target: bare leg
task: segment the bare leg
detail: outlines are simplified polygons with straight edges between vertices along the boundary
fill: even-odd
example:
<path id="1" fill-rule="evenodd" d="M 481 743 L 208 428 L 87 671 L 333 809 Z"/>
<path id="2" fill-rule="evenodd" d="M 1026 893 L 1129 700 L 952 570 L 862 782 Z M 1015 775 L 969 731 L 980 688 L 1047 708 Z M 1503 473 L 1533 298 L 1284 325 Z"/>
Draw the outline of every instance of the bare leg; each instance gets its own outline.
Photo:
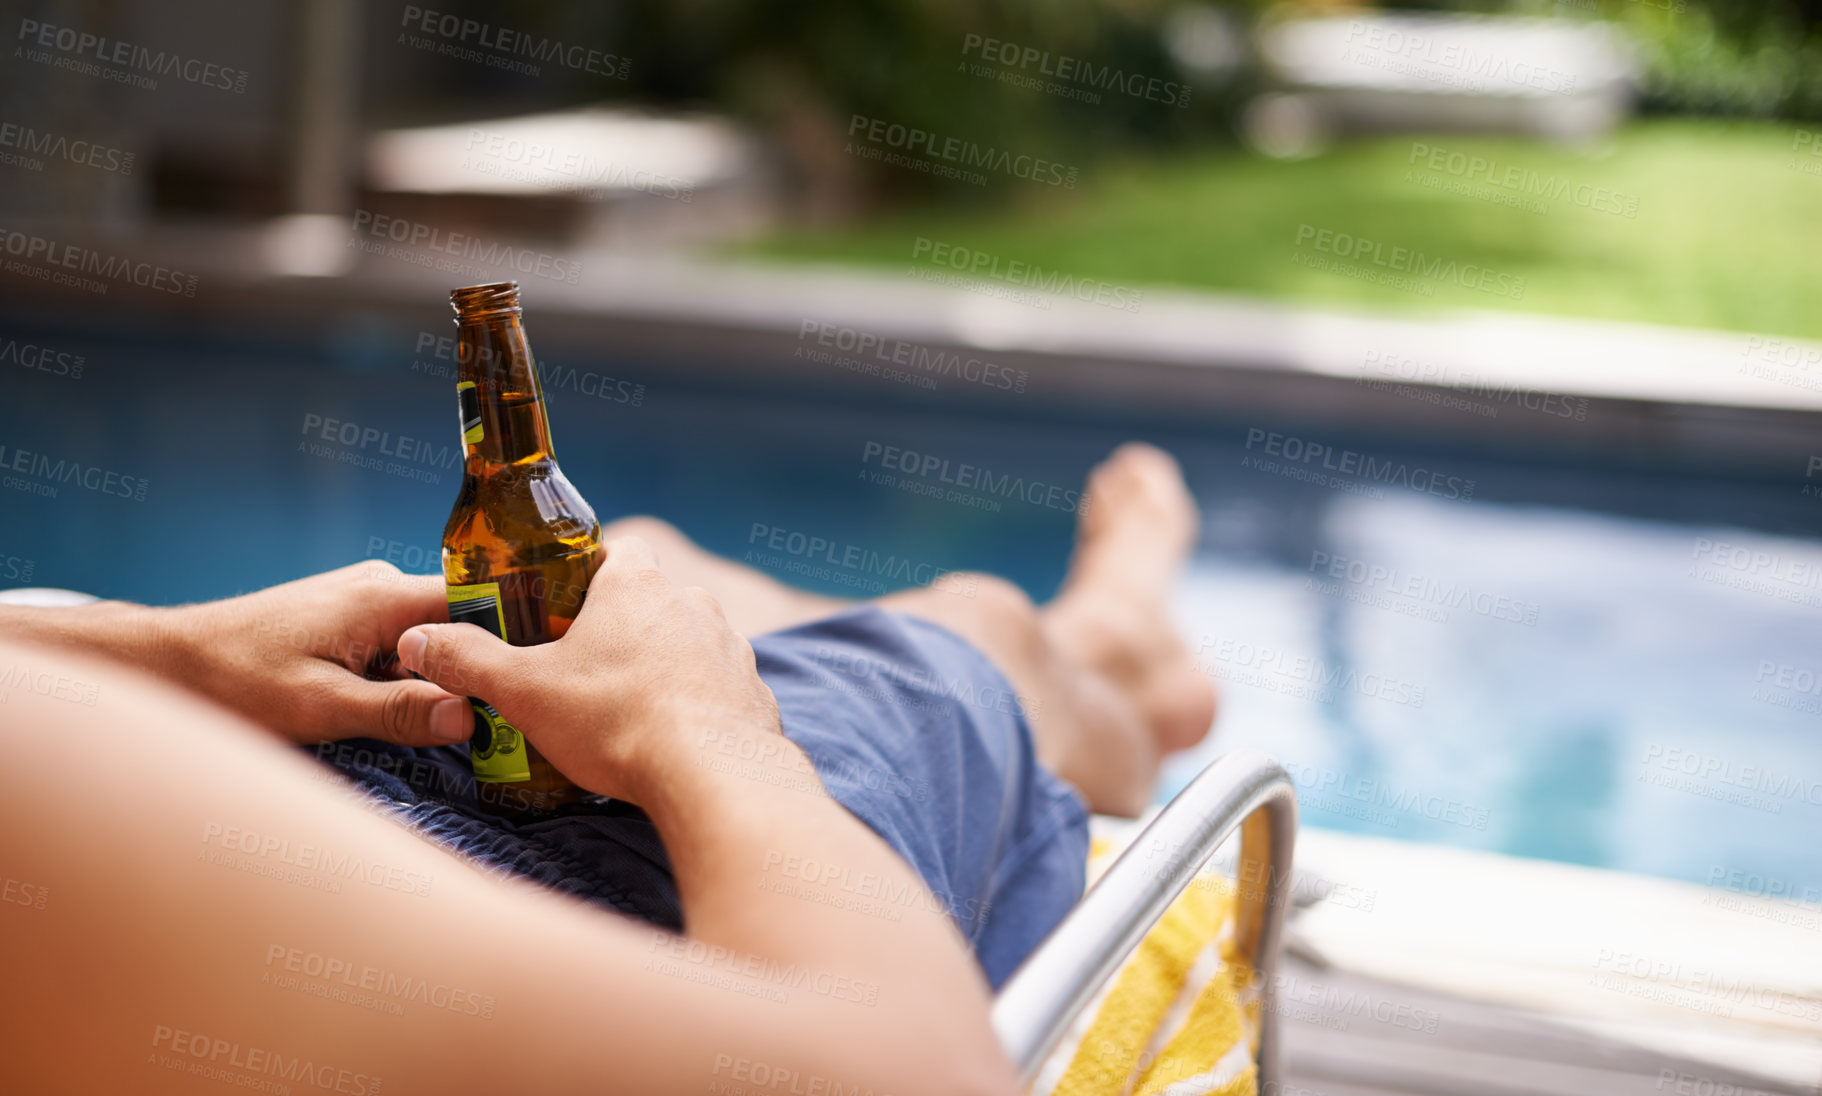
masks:
<path id="1" fill-rule="evenodd" d="M 978 646 L 1013 683 L 1032 725 L 1041 761 L 1080 789 L 1093 810 L 1130 815 L 1144 808 L 1162 756 L 1200 741 L 1212 724 L 1216 703 L 1213 687 L 1195 666 L 1168 619 L 1166 599 L 1193 542 L 1196 512 L 1173 459 L 1151 446 L 1127 445 L 1118 450 L 1091 475 L 1070 572 L 1056 600 L 1040 610 L 1014 584 L 990 575 L 948 575 L 940 587 L 901 591 L 874 600 L 879 606 L 942 625 Z M 793 589 L 749 567 L 708 554 L 661 520 L 640 517 L 612 523 L 610 535 L 639 534 L 653 544 L 662 566 L 680 582 L 704 587 L 717 596 L 735 629 L 750 636 L 819 619 L 856 603 Z"/>
<path id="2" fill-rule="evenodd" d="M 833 615 L 856 603 L 793 588 L 752 567 L 706 552 L 668 522 L 648 516 L 635 516 L 616 520 L 603 527 L 603 540 L 626 536 L 640 536 L 652 546 L 662 569 L 680 584 L 702 587 L 717 597 L 730 624 L 741 634 L 751 637 Z"/>
<path id="3" fill-rule="evenodd" d="M 1039 610 L 1017 586 L 995 576 L 979 575 L 976 596 L 968 599 L 926 589 L 904 591 L 877 599 L 880 607 L 937 623 L 965 638 L 986 654 L 1013 685 L 1032 728 L 1039 760 L 1054 773 L 1075 785 L 1095 812 L 1131 815 L 1143 810 L 1162 755 L 1156 736 L 1145 723 L 1136 704 L 1104 673 L 1068 658 L 1048 634 L 1046 610 Z"/>
<path id="4" fill-rule="evenodd" d="M 1025 698 L 1041 761 L 1080 790 L 1093 810 L 1113 814 L 1136 814 L 1145 807 L 1163 756 L 1201 741 L 1213 723 L 1217 696 L 1170 623 L 1166 601 L 1193 544 L 1197 514 L 1174 459 L 1152 446 L 1129 443 L 1091 472 L 1078 527 L 1078 543 L 1061 591 L 1049 605 L 1037 610 L 1011 583 L 984 578 L 986 596 L 970 607 L 951 594 L 929 590 L 908 591 L 879 599 L 880 605 L 945 624 L 984 650 Z"/>
<path id="5" fill-rule="evenodd" d="M 1085 496 L 1094 500 L 1081 516 L 1076 549 L 1062 589 L 1045 610 L 1045 632 L 1063 658 L 1103 673 L 1132 700 L 1165 753 L 1189 747 L 1204 738 L 1216 714 L 1215 691 L 1176 632 L 1168 613 L 1169 598 L 1196 539 L 1197 511 L 1173 457 L 1151 446 L 1131 443 L 1122 447 L 1092 472 Z"/>

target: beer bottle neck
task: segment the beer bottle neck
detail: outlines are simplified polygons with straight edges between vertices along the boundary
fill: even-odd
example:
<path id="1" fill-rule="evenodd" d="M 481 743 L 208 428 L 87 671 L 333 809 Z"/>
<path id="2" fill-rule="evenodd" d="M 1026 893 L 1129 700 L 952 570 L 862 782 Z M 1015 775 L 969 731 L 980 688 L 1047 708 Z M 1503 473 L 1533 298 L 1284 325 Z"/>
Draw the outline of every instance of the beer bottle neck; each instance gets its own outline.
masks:
<path id="1" fill-rule="evenodd" d="M 500 465 L 553 459 L 549 428 L 539 380 L 522 323 L 516 315 L 458 322 L 458 391 L 462 408 L 463 430 L 468 457 Z"/>

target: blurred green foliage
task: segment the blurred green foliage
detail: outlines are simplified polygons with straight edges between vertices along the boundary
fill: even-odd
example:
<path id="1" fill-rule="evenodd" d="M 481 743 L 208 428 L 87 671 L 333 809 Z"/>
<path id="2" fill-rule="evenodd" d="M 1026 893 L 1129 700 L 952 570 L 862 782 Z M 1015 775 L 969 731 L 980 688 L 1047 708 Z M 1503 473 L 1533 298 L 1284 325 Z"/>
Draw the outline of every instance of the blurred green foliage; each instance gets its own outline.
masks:
<path id="1" fill-rule="evenodd" d="M 857 116 L 1072 163 L 1173 143 L 1227 141 L 1240 107 L 1260 85 L 1247 44 L 1259 16 L 1351 10 L 1343 5 L 1245 0 L 806 0 L 784 6 L 743 0 L 674 0 L 626 9 L 619 27 L 636 64 L 633 93 L 657 100 L 703 102 L 745 118 L 776 137 L 794 185 L 884 198 L 936 186 L 926 175 L 875 168 L 863 159 L 844 154 L 849 124 Z M 1641 103 L 1648 112 L 1822 118 L 1822 0 L 1415 0 L 1399 7 L 1612 20 L 1634 39 L 1648 68 Z M 1064 56 L 1187 85 L 1192 91 L 1187 108 L 1114 92 L 1088 103 L 971 72 L 985 39 L 1034 48 L 1053 61 Z M 1181 48 L 1188 28 L 1231 39 L 1227 66 L 1199 71 Z M 1028 73 L 1032 70 L 991 63 L 993 73 Z"/>
<path id="2" fill-rule="evenodd" d="M 1369 10 L 1378 6 L 1331 0 L 799 0 L 788 5 L 747 0 L 667 0 L 621 5 L 578 6 L 559 0 L 520 0 L 509 18 L 517 30 L 599 42 L 632 59 L 630 80 L 581 80 L 552 89 L 573 98 L 627 98 L 669 107 L 702 107 L 742 118 L 772 138 L 792 193 L 822 193 L 835 205 L 935 189 L 971 198 L 972 186 L 939 186 L 927 174 L 879 167 L 848 150 L 848 133 L 857 116 L 1084 167 L 1092 160 L 1171 145 L 1225 143 L 1235 131 L 1239 109 L 1261 85 L 1248 45 L 1259 18 Z M 1648 64 L 1642 104 L 1648 112 L 1822 119 L 1822 0 L 1400 0 L 1382 7 L 1609 20 L 1626 29 Z M 1107 90 L 1093 103 L 1063 93 L 1020 85 L 1001 76 L 1043 76 L 1065 58 L 1189 87 L 1188 106 Z M 988 39 L 1042 56 L 1030 65 L 980 64 Z M 445 0 L 443 8 L 485 16 L 486 0 Z M 1208 63 L 1211 42 L 1221 62 Z"/>
<path id="3" fill-rule="evenodd" d="M 1614 17 L 1634 35 L 1650 62 L 1645 102 L 1651 107 L 1679 112 L 1822 119 L 1822 0 L 1707 0 L 1679 13 L 1659 11 L 1622 0 Z"/>
<path id="4" fill-rule="evenodd" d="M 1624 28 L 1642 52 L 1647 68 L 1643 104 L 1649 111 L 1767 117 L 1822 118 L 1822 0 L 1432 0 L 1403 0 L 1389 7 L 1606 19 Z"/>
<path id="5" fill-rule="evenodd" d="M 903 171 L 868 171 L 865 160 L 840 154 L 855 117 L 885 121 L 1016 153 L 1035 153 L 1066 162 L 1122 147 L 1160 143 L 1225 129 L 1239 89 L 1186 70 L 1168 51 L 1161 29 L 1174 5 L 1163 0 L 803 0 L 788 4 L 755 3 L 748 0 L 674 0 L 629 11 L 627 52 L 650 61 L 635 68 L 635 93 L 672 101 L 706 101 L 774 133 L 799 176 L 869 173 L 872 187 L 924 187 L 929 179 Z M 1187 107 L 1115 92 L 1101 92 L 1095 104 L 1016 84 L 1000 75 L 1041 77 L 1065 57 L 1189 87 Z M 983 58 L 991 42 L 1035 60 L 1009 65 Z"/>
<path id="6" fill-rule="evenodd" d="M 930 128 L 968 123 L 982 141 L 1040 140 L 1051 134 L 1087 147 L 1207 132 L 1207 113 L 1218 113 L 1243 89 L 1186 68 L 1166 43 L 1185 10 L 1219 11 L 1242 33 L 1259 14 L 1359 10 L 1346 5 L 1246 0 L 806 0 L 785 6 L 742 0 L 672 0 L 623 8 L 614 28 L 629 54 L 642 60 L 633 77 L 636 92 L 658 99 L 707 101 L 739 114 L 766 117 L 814 103 L 837 118 L 859 113 Z M 1639 43 L 1651 70 L 1646 97 L 1651 106 L 1684 112 L 1813 117 L 1822 111 L 1822 0 L 1399 0 L 1386 8 L 1467 11 L 1612 20 Z M 1127 96 L 1109 95 L 1096 107 L 967 75 L 963 47 L 971 35 L 1189 83 L 1202 110 L 1183 110 Z"/>
<path id="7" fill-rule="evenodd" d="M 1795 126 L 1772 121 L 1668 118 L 1634 122 L 1597 147 L 1573 148 L 1520 138 L 1403 136 L 1348 142 L 1305 160 L 1277 161 L 1243 151 L 1207 149 L 1111 160 L 1080 191 L 1064 194 L 1029 188 L 1000 210 L 972 210 L 920 204 L 837 232 L 791 231 L 756 248 L 767 259 L 874 265 L 891 272 L 956 273 L 915 250 L 919 237 L 964 249 L 949 256 L 965 273 L 974 254 L 1128 287 L 1165 285 L 1379 310 L 1498 309 L 1822 338 L 1822 312 L 1814 307 L 1814 242 L 1822 232 L 1822 161 Z M 1311 266 L 1298 234 L 1305 225 L 1526 279 L 1522 298 L 1429 279 L 1427 294 Z M 1424 151 L 1439 148 L 1564 185 L 1554 199 L 1449 175 L 1429 166 Z M 1465 181 L 1468 194 L 1447 188 Z"/>

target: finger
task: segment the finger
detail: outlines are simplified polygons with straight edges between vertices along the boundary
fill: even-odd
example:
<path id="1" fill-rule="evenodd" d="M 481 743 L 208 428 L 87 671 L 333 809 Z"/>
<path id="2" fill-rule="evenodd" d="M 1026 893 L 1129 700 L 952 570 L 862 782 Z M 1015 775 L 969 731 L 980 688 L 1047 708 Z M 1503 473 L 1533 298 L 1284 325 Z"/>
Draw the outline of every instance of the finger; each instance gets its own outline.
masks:
<path id="1" fill-rule="evenodd" d="M 363 565 L 363 577 L 368 579 L 361 591 L 362 604 L 374 622 L 376 640 L 385 650 L 392 650 L 404 630 L 419 624 L 447 622 L 447 586 L 441 575 L 406 575 L 390 565 L 376 561 Z"/>
<path id="2" fill-rule="evenodd" d="M 367 560 L 311 579 L 328 593 L 322 600 L 322 626 L 314 654 L 344 667 L 353 673 L 378 680 L 402 678 L 393 655 L 400 633 L 417 624 L 447 621 L 447 604 L 442 579 L 433 575 L 406 575 L 384 560 Z"/>
<path id="3" fill-rule="evenodd" d="M 523 672 L 527 652 L 537 648 L 515 648 L 492 634 L 472 624 L 419 625 L 404 632 L 398 640 L 398 655 L 405 668 L 454 695 L 482 697 L 498 705 L 509 701 Z"/>
<path id="4" fill-rule="evenodd" d="M 329 692 L 329 708 L 325 720 L 340 738 L 355 736 L 375 738 L 405 746 L 427 746 L 450 745 L 471 738 L 473 722 L 471 703 L 464 697 L 455 696 L 426 681 L 376 682 L 343 674 Z"/>

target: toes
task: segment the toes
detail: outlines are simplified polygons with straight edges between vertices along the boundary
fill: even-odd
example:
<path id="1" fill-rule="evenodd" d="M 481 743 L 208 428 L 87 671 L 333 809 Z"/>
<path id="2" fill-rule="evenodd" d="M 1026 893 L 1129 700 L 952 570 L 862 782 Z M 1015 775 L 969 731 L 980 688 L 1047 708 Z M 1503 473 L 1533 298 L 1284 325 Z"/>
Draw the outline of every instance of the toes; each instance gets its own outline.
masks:
<path id="1" fill-rule="evenodd" d="M 1165 450 L 1145 442 L 1132 441 L 1124 443 L 1115 449 L 1108 459 L 1107 464 L 1124 466 L 1136 471 L 1142 471 L 1177 479 L 1181 479 L 1181 468 L 1175 458 Z"/>
<path id="2" fill-rule="evenodd" d="M 1105 512 L 1110 508 L 1123 511 L 1135 518 L 1194 527 L 1196 507 L 1177 460 L 1169 453 L 1148 443 L 1128 442 L 1120 446 L 1090 473 L 1086 485 L 1088 497 L 1097 503 L 1086 508 L 1084 525 L 1091 520 L 1097 524 L 1112 520 Z"/>

